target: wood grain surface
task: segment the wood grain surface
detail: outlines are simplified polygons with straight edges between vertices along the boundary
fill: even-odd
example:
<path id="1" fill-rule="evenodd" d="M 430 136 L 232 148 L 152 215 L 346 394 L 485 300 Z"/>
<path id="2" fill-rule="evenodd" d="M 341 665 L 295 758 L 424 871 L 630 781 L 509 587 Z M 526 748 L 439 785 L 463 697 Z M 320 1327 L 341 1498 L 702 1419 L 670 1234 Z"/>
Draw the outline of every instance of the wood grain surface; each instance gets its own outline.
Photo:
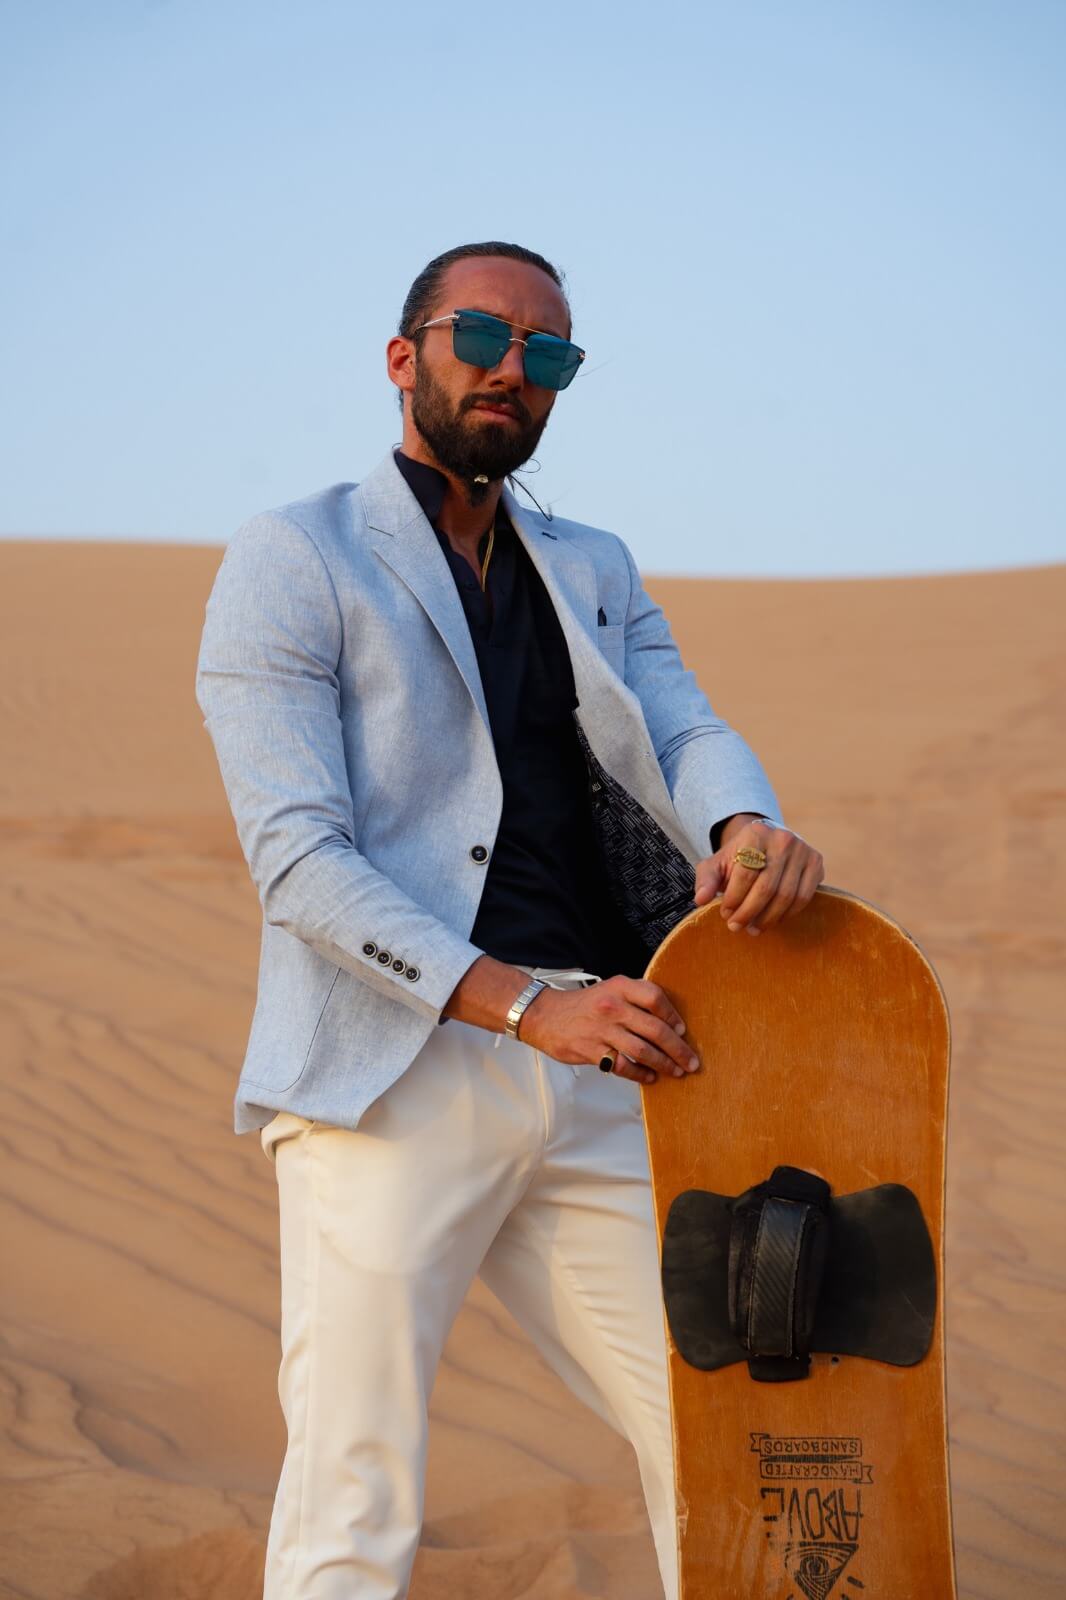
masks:
<path id="1" fill-rule="evenodd" d="M 713 902 L 670 933 L 647 970 L 682 1013 L 703 1070 L 691 1081 L 666 1080 L 643 1095 L 660 1239 L 675 1196 L 693 1188 L 736 1197 L 785 1164 L 817 1174 L 840 1196 L 889 1182 L 906 1186 L 918 1198 L 942 1275 L 945 1141 L 949 1050 L 948 1018 L 941 989 L 926 959 L 901 929 L 863 901 L 823 888 L 803 916 L 785 923 L 775 936 L 735 938 Z M 928 1356 L 910 1369 L 822 1351 L 802 1382 L 755 1383 L 743 1362 L 709 1373 L 687 1363 L 669 1339 L 683 1600 L 746 1596 L 753 1600 L 824 1600 L 830 1592 L 905 1600 L 952 1600 L 954 1592 L 944 1395 L 942 1303 Z M 771 1476 L 785 1470 L 786 1440 L 842 1440 L 831 1478 L 815 1480 Z M 761 1440 L 784 1452 L 763 1462 Z M 818 1566 L 805 1585 L 803 1560 Z"/>
<path id="2" fill-rule="evenodd" d="M 213 547 L 7 541 L 0 553 L 0 1596 L 21 1600 L 255 1600 L 284 1431 L 277 1403 L 277 1223 L 272 1171 L 254 1140 L 234 1138 L 230 1108 L 254 998 L 260 916 L 192 690 L 203 608 L 222 551 Z M 1052 1600 L 1066 1592 L 1066 1468 L 1063 1073 L 1066 662 L 1061 640 L 1066 568 L 909 580 L 768 583 L 670 580 L 650 584 L 714 707 L 747 735 L 773 776 L 787 819 L 825 853 L 828 879 L 882 905 L 917 936 L 944 982 L 953 1020 L 946 1233 L 948 1395 L 960 1600 Z M 571 1398 L 488 1294 L 476 1286 L 453 1331 L 433 1399 L 426 1526 L 412 1600 L 651 1599 L 658 1591 L 654 1556 L 630 1448 Z"/>

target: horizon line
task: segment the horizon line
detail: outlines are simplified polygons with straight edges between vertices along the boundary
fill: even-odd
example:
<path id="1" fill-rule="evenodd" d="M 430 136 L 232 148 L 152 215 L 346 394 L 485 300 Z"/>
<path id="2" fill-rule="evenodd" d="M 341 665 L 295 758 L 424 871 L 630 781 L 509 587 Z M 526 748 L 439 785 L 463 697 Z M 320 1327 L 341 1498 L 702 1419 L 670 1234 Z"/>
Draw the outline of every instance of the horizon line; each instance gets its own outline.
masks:
<path id="1" fill-rule="evenodd" d="M 792 571 L 761 571 L 741 572 L 640 569 L 643 577 L 677 581 L 770 582 L 776 581 L 797 582 L 907 581 L 1014 573 L 1034 574 L 1066 567 L 1065 553 L 1061 559 L 1011 563 L 1005 562 L 974 566 L 860 570 Z M 224 551 L 228 541 L 205 540 L 168 537 L 149 538 L 139 535 L 20 534 L 0 532 L 0 544 L 41 545 L 49 544 L 123 546 Z"/>

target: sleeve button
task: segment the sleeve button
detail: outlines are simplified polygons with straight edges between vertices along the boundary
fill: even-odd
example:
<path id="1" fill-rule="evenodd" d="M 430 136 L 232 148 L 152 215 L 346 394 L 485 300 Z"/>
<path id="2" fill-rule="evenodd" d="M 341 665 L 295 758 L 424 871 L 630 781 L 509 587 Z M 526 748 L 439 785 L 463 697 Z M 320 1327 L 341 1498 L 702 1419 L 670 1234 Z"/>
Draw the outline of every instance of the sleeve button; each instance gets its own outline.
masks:
<path id="1" fill-rule="evenodd" d="M 405 968 L 404 975 L 407 979 L 413 982 L 418 980 L 420 976 L 420 971 L 416 966 L 410 965 Z"/>
<path id="2" fill-rule="evenodd" d="M 484 863 L 488 858 L 489 853 L 485 845 L 477 844 L 470 851 L 470 855 L 473 860 L 478 863 Z"/>
<path id="3" fill-rule="evenodd" d="M 362 949 L 365 956 L 372 958 L 377 954 L 378 946 L 372 941 L 368 941 L 363 944 Z"/>
<path id="4" fill-rule="evenodd" d="M 392 969 L 398 973 L 404 973 L 406 965 L 404 959 L 397 957 L 391 963 Z"/>
<path id="5" fill-rule="evenodd" d="M 377 956 L 377 961 L 384 966 L 390 965 L 392 958 L 391 953 L 386 950 L 379 950 Z"/>

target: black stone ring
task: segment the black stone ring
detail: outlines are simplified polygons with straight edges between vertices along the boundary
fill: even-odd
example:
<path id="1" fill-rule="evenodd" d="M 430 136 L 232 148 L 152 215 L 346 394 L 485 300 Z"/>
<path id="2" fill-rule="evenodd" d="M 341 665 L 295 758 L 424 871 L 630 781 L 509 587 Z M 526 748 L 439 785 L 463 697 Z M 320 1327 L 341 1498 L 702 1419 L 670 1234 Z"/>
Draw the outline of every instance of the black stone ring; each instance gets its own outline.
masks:
<path id="1" fill-rule="evenodd" d="M 615 1064 L 615 1055 L 612 1053 L 607 1053 L 599 1060 L 599 1068 L 601 1072 L 608 1073 L 613 1071 Z"/>

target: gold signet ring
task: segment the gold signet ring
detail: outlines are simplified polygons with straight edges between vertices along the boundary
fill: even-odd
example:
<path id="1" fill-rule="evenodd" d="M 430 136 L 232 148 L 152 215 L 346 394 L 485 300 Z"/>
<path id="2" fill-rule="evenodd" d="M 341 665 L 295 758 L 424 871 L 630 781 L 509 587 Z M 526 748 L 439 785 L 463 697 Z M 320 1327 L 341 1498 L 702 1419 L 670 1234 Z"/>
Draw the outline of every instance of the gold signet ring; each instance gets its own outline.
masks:
<path id="1" fill-rule="evenodd" d="M 733 859 L 737 863 L 751 870 L 761 870 L 767 866 L 767 856 L 763 850 L 753 847 L 743 847 L 736 852 Z"/>

